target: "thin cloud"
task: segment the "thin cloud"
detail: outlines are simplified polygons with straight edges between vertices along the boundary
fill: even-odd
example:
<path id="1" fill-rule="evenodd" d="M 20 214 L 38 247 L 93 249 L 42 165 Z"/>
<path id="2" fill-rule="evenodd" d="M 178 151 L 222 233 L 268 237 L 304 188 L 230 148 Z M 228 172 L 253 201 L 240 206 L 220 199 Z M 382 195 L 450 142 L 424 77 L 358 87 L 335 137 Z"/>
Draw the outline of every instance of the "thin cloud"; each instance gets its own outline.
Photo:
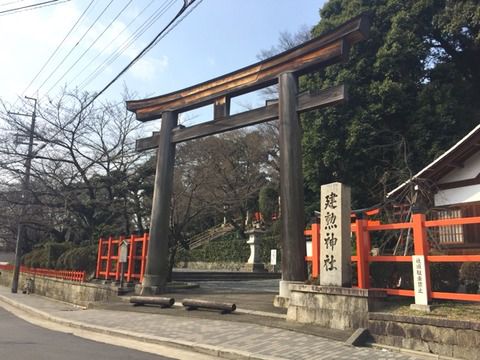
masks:
<path id="1" fill-rule="evenodd" d="M 163 55 L 159 58 L 145 57 L 139 60 L 129 71 L 132 76 L 140 80 L 145 81 L 150 81 L 154 78 L 156 74 L 163 72 L 168 68 L 168 57 L 165 55 Z"/>

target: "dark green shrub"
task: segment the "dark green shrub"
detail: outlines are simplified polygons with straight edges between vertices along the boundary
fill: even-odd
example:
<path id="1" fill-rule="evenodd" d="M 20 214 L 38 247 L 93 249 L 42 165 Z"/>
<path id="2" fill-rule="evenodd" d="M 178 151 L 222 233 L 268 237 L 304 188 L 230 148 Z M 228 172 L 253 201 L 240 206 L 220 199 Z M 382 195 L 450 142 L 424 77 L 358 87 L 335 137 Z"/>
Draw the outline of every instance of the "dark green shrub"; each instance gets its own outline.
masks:
<path id="1" fill-rule="evenodd" d="M 81 271 L 85 271 L 88 273 L 94 272 L 96 267 L 97 255 L 97 251 L 98 249 L 96 245 L 91 245 L 87 246 L 79 247 L 69 249 L 60 256 L 57 261 L 56 268 L 60 269 Z"/>
<path id="2" fill-rule="evenodd" d="M 32 268 L 46 268 L 49 261 L 48 257 L 48 253 L 45 247 L 39 247 L 26 254 L 22 257 L 22 262 L 24 266 Z"/>
<path id="3" fill-rule="evenodd" d="M 351 267 L 351 272 L 352 276 L 351 283 L 352 281 L 352 286 L 358 286 L 358 273 L 357 264 L 356 262 L 352 262 Z"/>
<path id="4" fill-rule="evenodd" d="M 370 277 L 371 287 L 380 288 L 390 288 L 409 289 L 413 289 L 413 272 L 411 263 L 404 263 L 374 262 L 370 264 L 369 272 L 370 270 Z"/>
<path id="5" fill-rule="evenodd" d="M 459 266 L 454 263 L 430 263 L 430 271 L 432 291 L 447 292 L 455 292 L 459 285 Z"/>
<path id="6" fill-rule="evenodd" d="M 247 243 L 247 239 L 238 239 L 235 234 L 229 234 L 219 239 L 212 241 L 201 247 L 190 250 L 179 249 L 176 258 L 176 262 L 187 261 L 212 262 L 237 262 L 242 263 L 246 262 L 250 254 L 250 248 Z M 261 236 L 260 251 L 260 257 L 263 263 L 270 264 L 271 249 L 277 249 L 277 265 L 281 265 L 281 249 L 279 243 L 279 235 L 269 231 Z"/>
<path id="7" fill-rule="evenodd" d="M 55 268 L 58 258 L 66 251 L 72 246 L 71 243 L 54 243 L 50 242 L 41 245 L 23 256 L 22 261 L 25 266 L 35 268 Z"/>
<path id="8" fill-rule="evenodd" d="M 266 185 L 260 189 L 259 196 L 259 209 L 261 213 L 266 224 L 270 224 L 272 221 L 272 215 L 277 212 L 278 206 L 278 193 L 276 189 L 271 185 Z"/>
<path id="9" fill-rule="evenodd" d="M 214 241 L 210 243 L 205 247 L 204 251 L 205 261 L 212 262 L 224 261 L 241 262 L 246 262 L 249 256 L 249 247 L 246 243 L 245 239 L 234 239 L 227 241 L 222 241 L 218 242 Z"/>
<path id="10" fill-rule="evenodd" d="M 46 253 L 47 253 L 47 262 L 45 267 L 48 268 L 55 268 L 57 262 L 59 257 L 65 252 L 72 247 L 72 244 L 68 242 L 64 242 L 62 243 L 47 243 L 44 245 Z"/>
<path id="11" fill-rule="evenodd" d="M 249 255 L 249 247 L 246 243 L 246 239 L 236 239 L 234 234 L 229 234 L 217 240 L 212 241 L 201 247 L 186 251 L 183 250 L 178 252 L 177 261 L 190 261 L 213 262 L 246 262 Z"/>
<path id="12" fill-rule="evenodd" d="M 459 273 L 460 275 L 460 280 L 465 283 L 467 293 L 477 293 L 479 287 L 480 279 L 480 262 L 466 262 L 461 265 Z"/>
<path id="13" fill-rule="evenodd" d="M 261 238 L 260 249 L 260 257 L 261 261 L 265 264 L 269 264 L 271 260 L 271 249 L 277 249 L 277 266 L 281 265 L 281 256 L 280 239 L 278 235 L 273 235 L 271 236 L 264 236 Z"/>
<path id="14" fill-rule="evenodd" d="M 480 282 L 480 262 L 466 262 L 461 265 L 460 270 L 460 279 L 463 281 Z"/>

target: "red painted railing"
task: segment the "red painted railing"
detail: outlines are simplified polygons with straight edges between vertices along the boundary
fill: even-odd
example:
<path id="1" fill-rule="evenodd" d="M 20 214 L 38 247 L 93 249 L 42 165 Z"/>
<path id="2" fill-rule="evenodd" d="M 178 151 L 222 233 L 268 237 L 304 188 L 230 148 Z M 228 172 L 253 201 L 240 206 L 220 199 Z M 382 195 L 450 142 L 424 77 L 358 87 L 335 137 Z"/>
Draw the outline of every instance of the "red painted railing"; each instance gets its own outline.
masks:
<path id="1" fill-rule="evenodd" d="M 127 262 L 125 269 L 125 277 L 126 281 L 138 280 L 140 283 L 143 279 L 143 275 L 145 270 L 146 258 L 149 236 L 148 232 L 141 235 L 132 235 L 128 237 L 122 236 L 116 239 L 109 237 L 108 239 L 100 238 L 98 248 L 96 278 L 108 280 L 120 280 L 120 264 L 118 260 L 120 253 L 120 244 L 125 240 L 128 244 Z"/>
<path id="2" fill-rule="evenodd" d="M 22 266 L 21 265 L 20 270 L 21 274 L 22 273 L 30 274 L 34 276 L 41 276 L 67 280 L 79 282 L 84 282 L 86 277 L 86 272 L 84 271 L 57 270 L 53 269 L 35 268 L 30 268 Z M 14 271 L 14 265 L 0 265 L 0 270 L 10 271 Z"/>
<path id="3" fill-rule="evenodd" d="M 428 299 L 437 299 L 471 301 L 480 301 L 480 294 L 437 292 L 431 290 L 430 263 L 439 262 L 480 262 L 480 255 L 429 255 L 429 245 L 427 237 L 427 229 L 442 226 L 447 226 L 473 224 L 480 224 L 480 217 L 473 217 L 435 220 L 427 221 L 424 214 L 413 214 L 411 222 L 402 223 L 382 224 L 378 221 L 357 218 L 351 226 L 351 231 L 355 233 L 357 254 L 351 257 L 351 261 L 357 263 L 357 273 L 358 287 L 366 289 L 370 288 L 369 264 L 375 262 L 412 262 L 412 256 L 370 256 L 371 246 L 370 231 L 387 231 L 403 229 L 412 229 L 413 235 L 413 249 L 414 255 L 420 255 L 425 257 L 425 264 Z M 312 262 L 312 277 L 317 278 L 320 272 L 320 243 L 319 224 L 312 224 L 312 228 L 305 231 L 305 236 L 312 236 L 312 257 L 305 257 L 306 261 Z M 390 295 L 405 296 L 414 296 L 414 290 L 398 289 L 383 289 Z"/>
<path id="4" fill-rule="evenodd" d="M 371 288 L 369 267 L 372 262 L 390 262 L 395 263 L 412 262 L 412 256 L 370 256 L 371 248 L 370 231 L 389 231 L 403 229 L 412 229 L 413 237 L 414 255 L 421 255 L 425 257 L 428 299 L 439 299 L 473 301 L 480 301 L 480 294 L 473 294 L 438 292 L 431 291 L 431 278 L 429 272 L 429 264 L 435 262 L 480 262 L 480 255 L 429 255 L 429 246 L 427 238 L 427 228 L 465 224 L 480 224 L 480 217 L 474 217 L 427 221 L 424 214 L 413 214 L 411 222 L 403 223 L 381 224 L 378 220 L 356 219 L 350 229 L 355 233 L 357 254 L 351 257 L 351 261 L 357 263 L 357 275 L 358 287 L 366 289 Z M 128 237 L 101 239 L 99 241 L 96 277 L 101 279 L 114 280 L 120 280 L 120 265 L 118 261 L 121 242 L 126 240 L 129 246 L 125 273 L 126 281 L 136 280 L 142 282 L 145 267 L 149 235 L 146 233 L 142 235 L 132 235 Z M 312 277 L 318 277 L 320 272 L 320 224 L 312 224 L 311 229 L 305 230 L 305 235 L 312 237 L 312 255 L 304 259 L 312 264 Z M 414 290 L 389 288 L 384 290 L 390 295 L 405 296 L 414 296 Z"/>

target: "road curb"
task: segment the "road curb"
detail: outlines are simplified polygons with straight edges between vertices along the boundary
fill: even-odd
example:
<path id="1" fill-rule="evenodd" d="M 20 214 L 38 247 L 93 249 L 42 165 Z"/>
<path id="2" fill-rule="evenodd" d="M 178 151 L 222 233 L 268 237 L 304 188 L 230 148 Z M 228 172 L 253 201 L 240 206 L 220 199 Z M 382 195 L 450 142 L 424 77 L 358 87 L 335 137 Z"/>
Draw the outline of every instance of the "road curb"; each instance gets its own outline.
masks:
<path id="1" fill-rule="evenodd" d="M 111 329 L 106 327 L 69 320 L 55 316 L 43 311 L 21 303 L 0 294 L 0 302 L 3 302 L 35 317 L 72 328 L 118 337 L 126 338 L 142 342 L 173 347 L 178 349 L 187 350 L 212 356 L 226 359 L 237 360 L 273 360 L 272 356 L 265 356 L 240 350 L 182 340 L 144 334 L 139 334 L 124 330 L 118 329 Z M 275 359 L 280 360 L 277 356 Z"/>

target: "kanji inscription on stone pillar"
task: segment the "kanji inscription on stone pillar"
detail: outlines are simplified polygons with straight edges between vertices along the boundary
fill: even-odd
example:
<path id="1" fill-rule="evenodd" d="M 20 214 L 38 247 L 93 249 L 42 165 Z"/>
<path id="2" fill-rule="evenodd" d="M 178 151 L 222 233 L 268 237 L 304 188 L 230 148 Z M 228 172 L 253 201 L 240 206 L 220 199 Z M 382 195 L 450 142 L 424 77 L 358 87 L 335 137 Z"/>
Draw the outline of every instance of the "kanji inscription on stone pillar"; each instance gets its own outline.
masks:
<path id="1" fill-rule="evenodd" d="M 320 203 L 321 207 L 320 211 L 321 215 L 320 224 L 320 285 L 333 286 L 340 286 L 347 287 L 351 286 L 351 243 L 350 239 L 351 229 L 350 221 L 351 207 L 351 192 L 349 187 L 339 182 L 335 182 L 321 186 L 321 199 Z"/>

